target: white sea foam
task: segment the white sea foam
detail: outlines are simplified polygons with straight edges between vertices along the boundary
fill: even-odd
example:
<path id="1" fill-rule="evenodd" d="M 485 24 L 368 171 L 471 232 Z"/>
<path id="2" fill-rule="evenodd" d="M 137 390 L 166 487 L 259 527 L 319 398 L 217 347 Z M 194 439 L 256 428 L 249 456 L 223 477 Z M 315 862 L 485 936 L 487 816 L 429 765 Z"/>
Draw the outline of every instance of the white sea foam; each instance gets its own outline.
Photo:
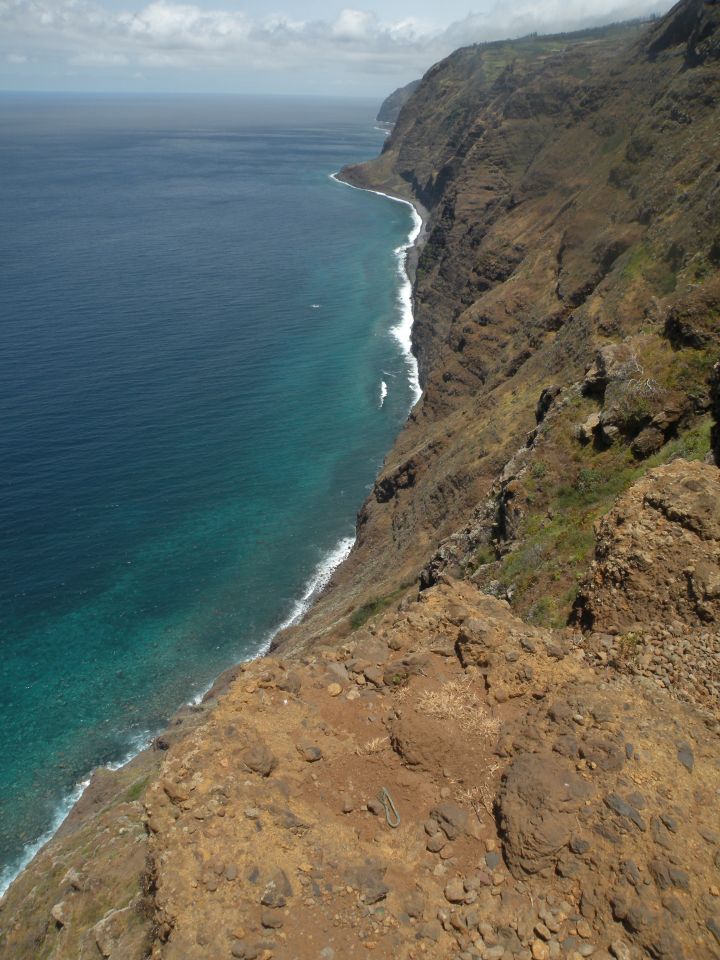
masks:
<path id="1" fill-rule="evenodd" d="M 380 407 L 382 407 L 387 396 L 388 391 L 387 384 L 383 379 L 380 384 L 380 396 L 379 403 Z"/>
<path id="2" fill-rule="evenodd" d="M 35 841 L 26 845 L 21 854 L 15 862 L 5 868 L 0 874 L 0 897 L 2 897 L 12 882 L 31 861 L 38 852 L 54 835 L 65 820 L 72 808 L 81 797 L 92 778 L 88 777 L 76 785 L 57 807 L 51 826 L 42 836 Z M 107 763 L 104 767 L 111 771 L 115 771 L 123 767 L 141 752 L 150 746 L 153 736 L 149 731 L 142 731 L 131 738 L 127 752 L 120 760 Z"/>
<path id="3" fill-rule="evenodd" d="M 131 738 L 129 748 L 123 758 L 117 761 L 111 762 L 105 765 L 108 770 L 113 771 L 119 770 L 133 759 L 141 752 L 149 747 L 154 738 L 150 731 L 144 731 Z"/>
<path id="4" fill-rule="evenodd" d="M 307 582 L 302 597 L 294 602 L 289 615 L 276 629 L 268 639 L 266 649 L 276 634 L 285 629 L 298 623 L 309 609 L 315 599 L 326 586 L 335 570 L 348 556 L 355 542 L 354 536 L 341 538 L 331 552 L 320 562 Z"/>
<path id="5" fill-rule="evenodd" d="M 396 202 L 404 204 L 411 208 L 413 220 L 412 226 L 406 242 L 395 249 L 394 253 L 397 260 L 400 283 L 397 298 L 400 315 L 399 321 L 390 331 L 401 346 L 408 371 L 408 379 L 413 395 L 412 406 L 420 399 L 422 392 L 419 381 L 419 373 L 417 361 L 412 351 L 412 328 L 413 324 L 412 285 L 407 269 L 408 254 L 414 245 L 422 230 L 422 219 L 415 206 L 411 202 L 380 191 L 357 187 L 339 179 L 336 174 L 330 174 L 331 179 L 346 186 L 385 197 Z"/>
<path id="6" fill-rule="evenodd" d="M 254 652 L 245 655 L 242 662 L 248 662 L 258 659 L 267 654 L 275 636 L 283 630 L 299 622 L 328 583 L 334 571 L 348 556 L 355 542 L 355 537 L 345 537 L 340 539 L 332 549 L 318 564 L 304 586 L 302 595 L 293 601 L 289 614 L 259 642 Z M 202 688 L 188 703 L 195 706 L 199 705 L 215 684 L 213 680 Z"/>
<path id="7" fill-rule="evenodd" d="M 197 706 L 201 703 L 212 688 L 216 680 L 212 680 L 201 688 L 199 692 L 194 695 L 188 702 L 188 705 L 193 706 Z"/>
<path id="8" fill-rule="evenodd" d="M 0 897 L 2 897 L 19 873 L 28 865 L 38 852 L 53 836 L 60 827 L 77 801 L 79 800 L 90 781 L 89 778 L 77 784 L 73 790 L 58 807 L 50 828 L 40 837 L 32 843 L 27 844 L 17 860 L 3 869 L 0 873 Z"/>

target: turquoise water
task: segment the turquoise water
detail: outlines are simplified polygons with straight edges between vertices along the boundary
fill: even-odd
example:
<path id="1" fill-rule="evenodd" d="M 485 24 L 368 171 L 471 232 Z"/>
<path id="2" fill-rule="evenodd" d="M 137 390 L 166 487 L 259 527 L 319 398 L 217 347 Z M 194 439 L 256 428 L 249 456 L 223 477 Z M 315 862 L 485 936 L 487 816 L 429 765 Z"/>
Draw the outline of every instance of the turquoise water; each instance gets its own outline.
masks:
<path id="1" fill-rule="evenodd" d="M 372 127 L 376 104 L 353 101 L 20 96 L 0 97 L 0 569 L 0 861 L 6 882 L 93 766 L 119 761 L 159 729 L 176 707 L 201 692 L 224 667 L 258 652 L 354 529 L 355 514 L 412 401 L 407 361 L 392 329 L 400 321 L 398 249 L 412 228 L 410 208 L 333 182 L 328 176 L 345 163 L 376 155 L 384 135 Z"/>

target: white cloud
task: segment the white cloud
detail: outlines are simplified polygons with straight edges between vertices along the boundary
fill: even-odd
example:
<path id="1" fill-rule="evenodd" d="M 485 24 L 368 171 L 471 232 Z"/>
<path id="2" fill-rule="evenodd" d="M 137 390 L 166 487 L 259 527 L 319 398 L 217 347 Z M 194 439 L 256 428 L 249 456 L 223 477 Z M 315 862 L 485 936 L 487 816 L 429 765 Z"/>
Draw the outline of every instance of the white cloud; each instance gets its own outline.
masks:
<path id="1" fill-rule="evenodd" d="M 168 3 L 164 0 L 157 0 L 136 14 L 119 14 L 117 26 L 126 28 L 127 37 L 144 45 L 165 48 L 193 50 L 208 50 L 229 49 L 246 39 L 250 31 L 250 24 L 242 14 L 220 11 L 204 11 L 193 5 Z"/>
<path id="2" fill-rule="evenodd" d="M 576 30 L 600 24 L 642 17 L 654 12 L 667 10 L 672 4 L 648 0 L 558 0 L 517 0 L 512 6 L 497 0 L 492 10 L 482 14 L 471 13 L 465 18 L 450 25 L 444 32 L 444 37 L 459 45 L 481 39 L 500 39 L 510 36 L 526 35 L 533 32 L 543 33 Z"/>
<path id="3" fill-rule="evenodd" d="M 161 71 L 168 68 L 197 71 L 209 67 L 232 74 L 242 70 L 325 74 L 337 77 L 358 72 L 382 74 L 396 73 L 402 80 L 421 75 L 430 65 L 460 45 L 486 39 L 559 29 L 571 29 L 599 22 L 645 14 L 657 8 L 657 0 L 537 0 L 518 0 L 513 6 L 499 0 L 483 14 L 472 14 L 443 28 L 415 18 L 383 19 L 371 10 L 347 7 L 332 20 L 302 20 L 280 15 L 252 18 L 237 7 L 207 9 L 192 3 L 155 0 L 138 9 L 116 10 L 103 6 L 103 0 L 0 0 L 0 52 L 6 63 L 18 65 L 28 60 L 97 71 L 127 67 L 129 77 L 142 70 Z"/>
<path id="4" fill-rule="evenodd" d="M 377 31 L 378 22 L 375 13 L 353 9 L 343 9 L 331 26 L 332 36 L 340 40 L 359 41 L 369 41 Z"/>

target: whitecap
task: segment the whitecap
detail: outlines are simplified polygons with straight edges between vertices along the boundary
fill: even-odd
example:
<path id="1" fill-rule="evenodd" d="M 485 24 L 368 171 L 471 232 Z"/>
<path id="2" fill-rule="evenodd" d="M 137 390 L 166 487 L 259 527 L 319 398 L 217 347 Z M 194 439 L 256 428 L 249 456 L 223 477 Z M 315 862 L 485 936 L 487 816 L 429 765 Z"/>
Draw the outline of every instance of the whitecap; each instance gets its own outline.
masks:
<path id="1" fill-rule="evenodd" d="M 131 738 L 129 747 L 122 759 L 105 764 L 106 770 L 115 771 L 123 767 L 133 759 L 141 752 L 150 746 L 154 737 L 148 730 L 139 733 Z"/>
<path id="2" fill-rule="evenodd" d="M 0 872 L 0 897 L 2 897 L 16 877 L 21 873 L 45 844 L 49 842 L 63 823 L 74 806 L 82 796 L 92 777 L 88 777 L 78 783 L 58 805 L 50 827 L 36 840 L 26 845 L 19 857 Z M 111 771 L 116 771 L 123 767 L 152 744 L 153 736 L 149 731 L 145 730 L 132 737 L 129 742 L 129 748 L 120 760 L 106 763 L 104 767 Z"/>
<path id="3" fill-rule="evenodd" d="M 382 407 L 387 396 L 388 391 L 387 384 L 383 379 L 380 384 L 380 389 L 379 406 Z"/>
<path id="4" fill-rule="evenodd" d="M 417 361 L 412 351 L 412 329 L 413 323 L 412 284 L 407 269 L 408 254 L 414 245 L 422 230 L 423 221 L 414 204 L 407 200 L 392 196 L 381 191 L 358 187 L 341 180 L 333 172 L 330 179 L 349 187 L 378 195 L 410 207 L 412 214 L 412 225 L 406 243 L 399 246 L 394 250 L 398 266 L 400 285 L 397 296 L 400 318 L 397 324 L 390 331 L 401 347 L 406 365 L 408 379 L 413 398 L 411 406 L 415 405 L 422 395 L 419 379 L 419 371 Z"/>

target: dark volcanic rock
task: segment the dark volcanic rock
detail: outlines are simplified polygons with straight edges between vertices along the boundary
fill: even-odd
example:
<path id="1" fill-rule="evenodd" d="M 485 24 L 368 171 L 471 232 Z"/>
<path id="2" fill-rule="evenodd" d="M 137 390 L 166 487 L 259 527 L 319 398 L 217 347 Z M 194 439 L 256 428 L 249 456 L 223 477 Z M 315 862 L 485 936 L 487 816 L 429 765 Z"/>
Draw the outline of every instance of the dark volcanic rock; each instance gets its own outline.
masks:
<path id="1" fill-rule="evenodd" d="M 277 870 L 272 875 L 265 885 L 261 898 L 261 905 L 268 907 L 284 907 L 293 894 L 293 891 L 289 879 L 283 870 Z"/>

